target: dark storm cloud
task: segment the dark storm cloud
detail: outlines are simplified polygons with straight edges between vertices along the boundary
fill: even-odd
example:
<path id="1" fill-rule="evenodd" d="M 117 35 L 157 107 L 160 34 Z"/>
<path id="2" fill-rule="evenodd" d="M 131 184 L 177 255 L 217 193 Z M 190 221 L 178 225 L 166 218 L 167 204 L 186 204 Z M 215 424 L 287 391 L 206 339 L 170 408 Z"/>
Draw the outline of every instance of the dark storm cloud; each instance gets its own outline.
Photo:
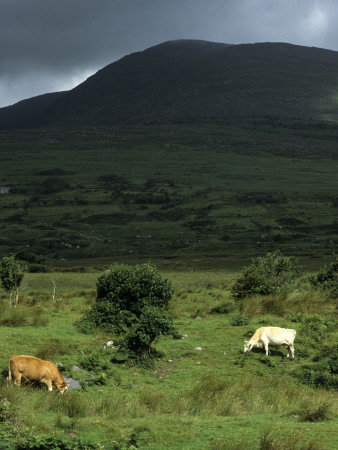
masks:
<path id="1" fill-rule="evenodd" d="M 338 50 L 338 36 L 336 24 L 338 5 L 334 0 L 146 0 L 0 0 L 0 106 L 41 93 L 71 88 L 100 68 L 131 52 L 139 51 L 167 40 L 184 38 L 199 39 L 229 43 L 242 43 L 268 41 L 282 41 L 303 45 L 323 47 Z"/>

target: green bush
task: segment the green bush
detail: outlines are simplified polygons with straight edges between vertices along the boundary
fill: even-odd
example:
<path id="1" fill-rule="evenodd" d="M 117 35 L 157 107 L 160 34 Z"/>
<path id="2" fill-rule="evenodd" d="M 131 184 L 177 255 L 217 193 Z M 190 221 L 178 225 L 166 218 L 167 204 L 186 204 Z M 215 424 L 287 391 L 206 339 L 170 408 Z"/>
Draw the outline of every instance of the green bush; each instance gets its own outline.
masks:
<path id="1" fill-rule="evenodd" d="M 227 314 L 234 311 L 236 309 L 236 305 L 232 302 L 230 301 L 226 301 L 212 308 L 210 312 L 213 314 Z"/>
<path id="2" fill-rule="evenodd" d="M 46 265 L 42 264 L 30 263 L 28 266 L 27 271 L 30 273 L 45 273 L 49 271 L 48 267 Z"/>
<path id="3" fill-rule="evenodd" d="M 317 275 L 310 277 L 310 281 L 312 285 L 326 292 L 333 298 L 338 298 L 338 255 L 334 253 L 333 256 L 333 260 L 328 267 L 326 266 L 320 269 Z"/>
<path id="4" fill-rule="evenodd" d="M 97 300 L 106 299 L 115 305 L 120 310 L 127 310 L 139 316 L 144 306 L 166 307 L 168 304 L 173 294 L 173 290 L 171 282 L 167 279 L 163 279 L 156 267 L 149 264 L 136 265 L 135 267 L 122 264 L 118 264 L 111 267 L 110 271 L 102 275 L 97 282 Z"/>
<path id="5" fill-rule="evenodd" d="M 161 335 L 164 335 L 168 333 L 172 326 L 172 321 L 168 316 L 165 311 L 162 310 L 153 306 L 149 306 L 144 308 L 138 322 L 135 324 L 127 334 L 122 344 L 123 347 L 137 354 L 141 354 L 150 350 L 150 347 L 154 340 Z"/>
<path id="6" fill-rule="evenodd" d="M 247 325 L 249 323 L 249 319 L 246 317 L 241 315 L 237 315 L 239 316 L 232 317 L 231 321 L 231 325 L 234 326 L 240 326 Z"/>
<path id="7" fill-rule="evenodd" d="M 149 264 L 136 265 L 135 267 L 121 264 L 112 266 L 110 270 L 99 278 L 97 284 L 97 299 L 93 306 L 77 324 L 78 328 L 82 331 L 88 333 L 98 327 L 113 333 L 126 335 L 122 344 L 124 352 L 133 352 L 138 355 L 149 350 L 152 343 L 157 337 L 163 334 L 167 334 L 173 324 L 165 310 L 173 294 L 173 287 L 169 280 L 163 279 L 156 267 Z"/>
<path id="8" fill-rule="evenodd" d="M 103 358 L 100 352 L 94 352 L 89 355 L 84 355 L 80 362 L 81 367 L 88 371 L 96 373 L 102 372 L 103 370 L 107 370 L 109 367 L 109 363 L 103 359 Z"/>
<path id="9" fill-rule="evenodd" d="M 18 303 L 19 299 L 19 292 L 20 286 L 24 277 L 25 271 L 24 266 L 13 256 L 8 257 L 4 256 L 0 260 L 0 281 L 3 289 L 10 294 L 10 306 L 16 307 Z M 15 299 L 12 299 L 12 294 L 15 293 Z"/>
<path id="10" fill-rule="evenodd" d="M 296 378 L 303 384 L 309 385 L 309 386 L 313 387 L 331 389 L 338 390 L 338 378 L 334 375 L 330 373 L 315 366 L 305 366 L 299 368 L 292 372 L 292 376 Z"/>
<path id="11" fill-rule="evenodd" d="M 337 375 L 338 371 L 338 346 L 337 342 L 332 344 L 326 344 L 319 346 L 316 354 L 313 358 L 314 364 L 308 364 L 300 367 L 291 374 L 304 384 L 306 384 L 312 387 L 320 387 L 328 389 L 338 389 L 338 379 Z M 316 341 L 314 341 L 315 345 Z"/>
<path id="12" fill-rule="evenodd" d="M 240 276 L 236 281 L 231 291 L 234 298 L 239 299 L 249 296 L 256 295 L 268 295 L 284 288 L 290 287 L 301 273 L 301 269 L 296 258 L 281 255 L 279 251 L 273 253 L 269 253 L 264 257 L 258 257 L 253 259 L 250 265 L 244 267 Z"/>
<path id="13" fill-rule="evenodd" d="M 331 345 L 326 344 L 322 346 L 320 350 L 313 359 L 314 362 L 318 362 L 319 366 L 330 373 L 336 375 L 338 374 L 338 343 L 335 343 Z"/>
<path id="14" fill-rule="evenodd" d="M 311 315 L 304 315 L 302 319 L 302 325 L 301 329 L 302 335 L 304 335 L 312 338 L 315 342 L 319 342 L 321 339 L 321 337 L 334 330 L 336 326 L 337 322 L 334 318 L 332 319 L 326 319 L 322 317 L 317 314 Z"/>

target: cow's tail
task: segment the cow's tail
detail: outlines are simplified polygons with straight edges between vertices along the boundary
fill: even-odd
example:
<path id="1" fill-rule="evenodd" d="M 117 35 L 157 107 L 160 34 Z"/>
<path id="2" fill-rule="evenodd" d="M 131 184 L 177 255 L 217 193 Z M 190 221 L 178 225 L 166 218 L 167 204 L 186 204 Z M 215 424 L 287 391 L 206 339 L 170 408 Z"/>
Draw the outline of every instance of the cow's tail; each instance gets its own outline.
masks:
<path id="1" fill-rule="evenodd" d="M 9 385 L 12 381 L 11 365 L 9 360 L 8 373 L 8 377 L 6 378 L 7 382 L 7 386 L 9 386 Z"/>

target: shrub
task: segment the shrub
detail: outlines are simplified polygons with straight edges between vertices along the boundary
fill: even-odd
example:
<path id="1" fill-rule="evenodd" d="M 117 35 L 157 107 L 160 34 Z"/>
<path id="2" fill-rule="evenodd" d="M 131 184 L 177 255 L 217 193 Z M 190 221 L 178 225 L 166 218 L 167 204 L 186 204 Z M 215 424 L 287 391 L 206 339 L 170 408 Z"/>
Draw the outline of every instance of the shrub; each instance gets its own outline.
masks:
<path id="1" fill-rule="evenodd" d="M 336 319 L 327 319 L 323 318 L 317 314 L 312 315 L 304 315 L 302 319 L 302 325 L 301 330 L 302 334 L 312 338 L 316 342 L 320 341 L 322 336 L 334 330 L 336 325 Z"/>
<path id="2" fill-rule="evenodd" d="M 210 312 L 213 314 L 227 314 L 234 311 L 236 309 L 236 305 L 232 302 L 230 301 L 226 301 L 212 308 Z"/>
<path id="3" fill-rule="evenodd" d="M 256 295 L 267 295 L 292 285 L 301 272 L 301 269 L 296 258 L 281 255 L 279 251 L 273 253 L 269 253 L 264 257 L 258 257 L 253 259 L 251 264 L 243 268 L 242 273 L 233 286 L 231 291 L 234 298 L 239 299 L 249 296 Z"/>
<path id="4" fill-rule="evenodd" d="M 42 265 L 46 264 L 46 258 L 43 256 L 37 255 L 25 249 L 20 251 L 15 255 L 16 259 L 30 263 L 35 264 L 42 264 Z"/>
<path id="5" fill-rule="evenodd" d="M 173 289 L 170 281 L 162 278 L 155 266 L 148 264 L 137 265 L 134 267 L 122 264 L 118 264 L 111 267 L 110 271 L 102 275 L 99 279 L 97 285 L 97 299 L 107 299 L 118 306 L 118 310 L 128 310 L 139 316 L 144 306 L 149 305 L 159 307 L 163 307 L 167 306 L 173 294 Z"/>
<path id="6" fill-rule="evenodd" d="M 122 352 L 133 352 L 138 355 L 149 350 L 152 343 L 157 337 L 168 332 L 173 324 L 165 310 L 173 294 L 173 289 L 170 281 L 162 278 L 157 269 L 149 264 L 137 265 L 133 267 L 122 264 L 112 266 L 110 270 L 99 278 L 97 284 L 97 298 L 95 303 L 78 324 L 79 329 L 87 333 L 98 327 L 111 332 L 125 335 Z"/>
<path id="7" fill-rule="evenodd" d="M 172 326 L 172 321 L 164 311 L 153 306 L 149 306 L 144 308 L 138 322 L 135 324 L 127 334 L 122 344 L 123 347 L 138 354 L 142 354 L 150 350 L 150 347 L 154 340 L 161 335 L 167 334 Z"/>
<path id="8" fill-rule="evenodd" d="M 236 316 L 232 317 L 231 321 L 231 325 L 234 326 L 240 326 L 247 325 L 249 323 L 249 319 L 247 317 L 240 315 L 238 316 Z"/>
<path id="9" fill-rule="evenodd" d="M 335 343 L 331 345 L 323 345 L 317 355 L 312 360 L 319 363 L 320 367 L 332 374 L 337 375 L 338 373 L 338 343 Z"/>
<path id="10" fill-rule="evenodd" d="M 0 281 L 3 288 L 6 292 L 10 293 L 10 306 L 16 307 L 18 303 L 19 297 L 19 289 L 23 279 L 25 273 L 23 265 L 12 256 L 8 257 L 4 256 L 0 261 Z M 12 297 L 13 291 L 15 294 L 15 298 L 12 302 Z"/>
<path id="11" fill-rule="evenodd" d="M 9 399 L 0 397 L 0 423 L 12 420 L 14 417 L 15 416 L 13 408 L 11 404 L 8 400 Z"/>
<path id="12" fill-rule="evenodd" d="M 334 375 L 327 372 L 328 371 L 321 370 L 316 367 L 306 366 L 308 367 L 303 367 L 299 368 L 292 372 L 292 376 L 296 378 L 303 384 L 308 385 L 312 387 L 319 387 L 329 389 L 338 389 L 338 378 Z"/>
<path id="13" fill-rule="evenodd" d="M 94 352 L 89 355 L 84 356 L 81 360 L 80 363 L 81 367 L 88 371 L 92 371 L 92 372 L 96 373 L 100 372 L 109 368 L 109 364 L 103 359 L 101 354 L 99 353 L 101 352 Z"/>
<path id="14" fill-rule="evenodd" d="M 304 315 L 301 313 L 297 313 L 289 315 L 288 319 L 292 322 L 297 323 L 301 323 L 303 319 Z"/>
<path id="15" fill-rule="evenodd" d="M 315 387 L 322 387 L 328 389 L 338 389 L 338 379 L 337 375 L 338 371 L 338 344 L 335 343 L 330 345 L 326 344 L 322 345 L 313 359 L 314 364 L 303 366 L 294 371 L 293 375 L 303 383 Z"/>
<path id="16" fill-rule="evenodd" d="M 49 271 L 48 267 L 46 265 L 42 264 L 31 263 L 28 265 L 28 269 L 27 269 L 29 273 L 45 273 Z"/>
<path id="17" fill-rule="evenodd" d="M 338 256 L 335 252 L 333 255 L 333 260 L 328 267 L 326 266 L 320 269 L 317 275 L 310 277 L 310 281 L 312 285 L 321 289 L 322 290 L 327 292 L 331 297 L 336 298 L 338 297 Z"/>
<path id="18" fill-rule="evenodd" d="M 307 404 L 300 410 L 295 412 L 299 416 L 299 421 L 304 422 L 318 422 L 331 419 L 332 415 L 329 403 L 325 402 L 316 407 L 312 407 L 312 406 Z"/>

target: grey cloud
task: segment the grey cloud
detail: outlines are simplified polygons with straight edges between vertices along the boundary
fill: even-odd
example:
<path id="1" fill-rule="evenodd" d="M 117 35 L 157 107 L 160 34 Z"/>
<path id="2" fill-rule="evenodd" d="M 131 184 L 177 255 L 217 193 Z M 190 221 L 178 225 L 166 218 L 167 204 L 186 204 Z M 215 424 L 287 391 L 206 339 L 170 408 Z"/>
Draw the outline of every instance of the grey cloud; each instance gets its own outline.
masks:
<path id="1" fill-rule="evenodd" d="M 338 50 L 338 32 L 335 24 L 338 10 L 338 4 L 332 0 L 227 0 L 30 0 L 2 0 L 0 6 L 0 106 L 44 92 L 68 89 L 84 79 L 91 73 L 129 53 L 141 50 L 168 40 L 185 38 L 200 39 L 237 44 L 250 42 L 281 41 L 310 46 L 317 46 Z"/>

